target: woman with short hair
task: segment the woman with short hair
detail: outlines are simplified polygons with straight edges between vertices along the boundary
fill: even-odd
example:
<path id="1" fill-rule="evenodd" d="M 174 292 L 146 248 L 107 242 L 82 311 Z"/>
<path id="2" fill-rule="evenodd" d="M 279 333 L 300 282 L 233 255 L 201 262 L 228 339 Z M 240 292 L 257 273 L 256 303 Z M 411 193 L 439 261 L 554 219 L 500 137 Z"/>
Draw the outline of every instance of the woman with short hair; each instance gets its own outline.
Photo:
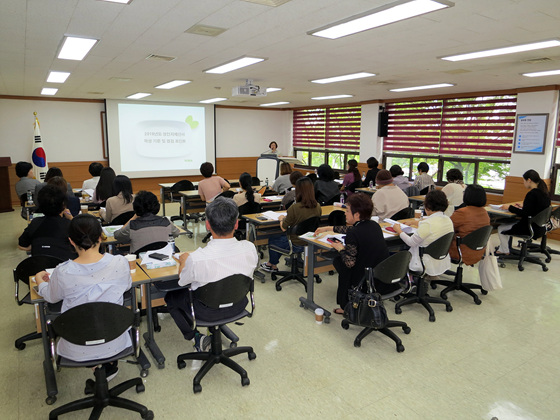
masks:
<path id="1" fill-rule="evenodd" d="M 365 178 L 364 183 L 363 182 L 364 187 L 369 187 L 371 182 L 371 186 L 375 186 L 375 182 L 377 174 L 380 170 L 378 168 L 379 164 L 378 160 L 374 157 L 369 157 L 366 162 L 368 167 L 368 171 Z"/>
<path id="2" fill-rule="evenodd" d="M 200 171 L 204 179 L 198 182 L 198 191 L 202 201 L 209 203 L 216 197 L 223 192 L 230 190 L 230 184 L 220 176 L 213 176 L 214 168 L 211 162 L 206 162 L 200 165 Z"/>
<path id="3" fill-rule="evenodd" d="M 446 216 L 451 216 L 457 207 L 461 206 L 463 203 L 463 197 L 466 187 L 463 181 L 463 173 L 459 169 L 453 168 L 447 171 L 446 176 L 448 184 L 443 187 L 442 190 L 446 195 L 449 203 L 448 207 L 445 212 Z"/>
<path id="4" fill-rule="evenodd" d="M 289 178 L 292 171 L 290 164 L 286 162 L 282 162 L 280 165 L 280 176 L 275 180 L 273 185 L 271 189 L 275 191 L 279 194 L 284 194 L 291 186 L 290 180 Z"/>
<path id="5" fill-rule="evenodd" d="M 321 164 L 317 169 L 317 175 L 318 179 L 314 183 L 315 197 L 318 203 L 323 203 L 328 201 L 340 193 L 339 186 L 334 180 L 334 172 L 330 166 L 326 164 Z"/>

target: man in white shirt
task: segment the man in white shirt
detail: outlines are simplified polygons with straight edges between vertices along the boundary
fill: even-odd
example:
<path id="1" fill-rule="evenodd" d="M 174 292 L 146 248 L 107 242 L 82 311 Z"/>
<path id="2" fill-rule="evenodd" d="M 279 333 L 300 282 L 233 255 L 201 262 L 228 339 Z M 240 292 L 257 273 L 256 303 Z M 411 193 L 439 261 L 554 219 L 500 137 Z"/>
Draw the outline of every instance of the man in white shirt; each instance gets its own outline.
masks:
<path id="1" fill-rule="evenodd" d="M 103 169 L 103 165 L 102 164 L 97 162 L 94 162 L 89 165 L 89 172 L 92 176 L 93 177 L 84 181 L 82 186 L 82 190 L 91 189 L 95 189 L 99 181 L 101 170 Z"/>
<path id="2" fill-rule="evenodd" d="M 252 277 L 258 262 L 258 257 L 254 244 L 246 240 L 238 241 L 233 235 L 238 223 L 238 207 L 232 199 L 219 197 L 206 206 L 206 229 L 212 233 L 212 239 L 205 248 L 198 248 L 195 252 L 182 254 L 179 259 L 180 264 L 179 269 L 180 276 L 179 285 L 183 286 L 190 285 L 192 291 L 207 284 L 221 280 L 231 275 L 240 274 Z M 194 346 L 197 351 L 205 351 L 210 345 L 210 339 L 193 329 L 189 316 L 191 309 L 188 290 L 183 289 L 167 293 L 165 299 L 169 312 L 186 339 L 193 341 Z M 243 310 L 247 304 L 246 300 L 227 308 L 217 310 L 208 308 L 195 301 L 195 313 L 206 320 L 220 319 L 237 314 Z"/>

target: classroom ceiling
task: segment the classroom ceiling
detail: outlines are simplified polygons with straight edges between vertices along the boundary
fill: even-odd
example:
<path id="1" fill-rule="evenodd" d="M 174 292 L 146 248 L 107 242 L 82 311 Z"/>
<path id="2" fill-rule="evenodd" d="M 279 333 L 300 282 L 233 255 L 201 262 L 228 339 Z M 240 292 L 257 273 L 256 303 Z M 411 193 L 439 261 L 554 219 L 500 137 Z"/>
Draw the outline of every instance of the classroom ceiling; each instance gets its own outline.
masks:
<path id="1" fill-rule="evenodd" d="M 560 0 L 453 0 L 456 6 L 335 40 L 306 35 L 309 31 L 392 2 L 392 0 L 290 0 L 276 7 L 240 0 L 134 0 L 128 5 L 89 0 L 0 0 L 0 95 L 39 96 L 43 87 L 59 88 L 55 98 L 121 99 L 138 92 L 153 93 L 144 100 L 194 103 L 214 97 L 227 97 L 220 105 L 253 106 L 268 102 L 287 101 L 286 108 L 432 95 L 494 90 L 560 84 L 560 76 L 533 78 L 521 76 L 523 72 L 560 69 L 560 47 L 495 57 L 456 62 L 443 61 L 438 57 L 560 37 Z M 60 60 L 56 56 L 64 34 L 98 38 L 99 42 L 83 61 Z M 222 75 L 203 73 L 207 69 L 245 55 L 264 57 L 266 61 Z M 252 79 L 256 85 L 283 88 L 265 97 L 232 97 L 231 88 L 245 84 L 245 79 Z M 375 77 L 322 85 L 309 82 L 314 79 L 353 73 L 361 71 L 376 73 Z M 446 82 L 457 85 L 443 89 L 396 93 L 388 89 Z M 220 35 L 213 37 L 184 32 L 195 25 L 204 25 L 226 29 Z M 65 84 L 46 83 L 46 78 L 52 70 L 71 72 Z M 170 90 L 153 89 L 158 85 L 175 79 L 185 79 L 193 82 Z M 351 93 L 352 98 L 314 102 L 311 97 Z M 149 54 L 176 57 L 173 61 L 147 60 Z M 269 0 L 272 4 L 283 1 Z"/>

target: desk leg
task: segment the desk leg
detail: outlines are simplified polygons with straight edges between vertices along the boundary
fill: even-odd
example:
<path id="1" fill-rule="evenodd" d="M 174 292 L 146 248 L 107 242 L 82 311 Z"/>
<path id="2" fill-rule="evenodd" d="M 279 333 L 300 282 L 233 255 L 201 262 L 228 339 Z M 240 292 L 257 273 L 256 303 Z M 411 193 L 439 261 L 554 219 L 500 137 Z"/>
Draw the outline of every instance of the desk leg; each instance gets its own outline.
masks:
<path id="1" fill-rule="evenodd" d="M 166 216 L 165 207 L 165 194 L 164 187 L 162 186 L 160 186 L 160 189 L 161 203 L 163 215 L 164 217 Z"/>
<path id="2" fill-rule="evenodd" d="M 45 311 L 46 302 L 41 302 L 39 305 L 39 312 L 41 327 L 41 332 L 44 355 L 43 367 L 47 392 L 46 404 L 50 405 L 56 402 L 58 392 L 54 368 L 51 358 L 50 349 L 50 343 L 47 332 L 47 327 Z"/>
<path id="3" fill-rule="evenodd" d="M 154 339 L 154 329 L 152 309 L 151 294 L 151 284 L 146 284 L 146 297 L 147 305 L 146 312 L 148 323 L 148 331 L 143 334 L 144 339 L 147 347 L 156 361 L 159 369 L 163 369 L 165 365 L 165 358 L 162 353 Z"/>
<path id="4" fill-rule="evenodd" d="M 137 341 L 134 345 L 140 347 L 138 350 L 138 357 L 136 358 L 136 362 L 140 367 L 140 374 L 142 378 L 148 376 L 149 370 L 151 365 L 147 357 L 141 348 L 140 340 L 139 337 Z M 140 313 L 137 302 L 136 297 L 136 289 L 131 290 L 131 306 L 134 312 L 135 318 L 134 323 L 135 327 L 139 328 L 140 324 Z"/>
<path id="5" fill-rule="evenodd" d="M 300 297 L 300 306 L 304 308 L 304 309 L 308 309 L 314 312 L 316 308 L 322 308 L 314 302 L 314 274 L 316 258 L 315 253 L 315 245 L 311 242 L 308 247 L 308 259 L 307 257 L 308 264 L 307 297 Z M 323 307 L 324 313 L 324 323 L 330 323 L 330 319 L 331 313 Z"/>

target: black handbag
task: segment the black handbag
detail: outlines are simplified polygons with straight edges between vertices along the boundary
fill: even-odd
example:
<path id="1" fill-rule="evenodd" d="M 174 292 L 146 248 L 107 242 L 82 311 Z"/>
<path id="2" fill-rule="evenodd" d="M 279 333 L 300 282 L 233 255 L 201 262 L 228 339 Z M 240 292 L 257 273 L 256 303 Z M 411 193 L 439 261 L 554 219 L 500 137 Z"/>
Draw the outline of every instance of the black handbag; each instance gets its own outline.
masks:
<path id="1" fill-rule="evenodd" d="M 380 295 L 375 289 L 373 282 L 372 270 L 370 269 L 366 275 L 362 279 L 358 285 L 353 288 L 349 289 L 349 301 L 344 308 L 344 318 L 351 323 L 359 326 L 380 329 L 384 328 L 388 322 L 388 318 L 387 313 Z M 363 286 L 367 275 L 367 293 L 362 291 Z"/>

